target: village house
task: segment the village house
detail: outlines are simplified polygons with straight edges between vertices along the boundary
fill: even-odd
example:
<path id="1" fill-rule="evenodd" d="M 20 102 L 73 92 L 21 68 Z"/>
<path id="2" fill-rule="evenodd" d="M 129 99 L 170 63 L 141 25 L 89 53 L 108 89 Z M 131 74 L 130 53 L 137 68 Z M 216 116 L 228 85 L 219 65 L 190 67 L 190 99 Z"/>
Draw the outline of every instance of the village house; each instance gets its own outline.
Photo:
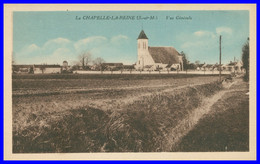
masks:
<path id="1" fill-rule="evenodd" d="M 61 73 L 61 66 L 59 65 L 48 65 L 45 64 L 41 65 L 15 65 L 11 66 L 13 67 L 13 73 L 17 73 L 19 74 L 24 73 L 41 74 L 59 73 Z"/>
<path id="2" fill-rule="evenodd" d="M 33 65 L 12 65 L 13 73 L 24 74 L 33 73 Z"/>
<path id="3" fill-rule="evenodd" d="M 72 73 L 72 70 L 73 68 L 69 66 L 67 61 L 63 61 L 63 63 L 61 67 L 61 73 Z"/>
<path id="4" fill-rule="evenodd" d="M 243 65 L 241 61 L 238 61 L 234 62 L 230 61 L 230 63 L 226 64 L 221 64 L 221 69 L 222 71 L 237 72 L 243 72 Z M 219 65 L 218 63 L 214 64 L 209 64 L 203 63 L 205 64 L 200 64 L 197 66 L 197 70 L 200 71 L 219 71 Z"/>
<path id="5" fill-rule="evenodd" d="M 57 73 L 61 73 L 61 66 L 59 65 L 48 65 L 42 64 L 44 65 L 33 65 L 33 70 L 34 74 L 50 74 Z"/>
<path id="6" fill-rule="evenodd" d="M 197 68 L 195 68 L 199 71 L 202 71 L 204 68 L 205 63 L 203 64 L 197 64 Z"/>
<path id="7" fill-rule="evenodd" d="M 143 30 L 142 30 L 139 35 L 137 41 L 138 60 L 137 60 L 135 68 L 138 70 L 183 70 L 183 62 L 182 57 L 177 50 L 173 47 L 154 47 L 148 46 L 148 38 Z"/>
<path id="8" fill-rule="evenodd" d="M 116 71 L 124 69 L 123 68 L 123 63 L 102 63 L 103 68 L 108 71 Z"/>
<path id="9" fill-rule="evenodd" d="M 214 64 L 209 64 L 203 63 L 205 64 L 200 64 L 197 66 L 197 70 L 200 71 L 218 71 L 219 69 L 219 64 L 218 63 Z M 223 70 L 223 65 L 221 65 L 221 69 Z"/>
<path id="10" fill-rule="evenodd" d="M 131 71 L 135 69 L 134 65 L 123 65 L 123 70 L 126 71 Z"/>
<path id="11" fill-rule="evenodd" d="M 63 61 L 62 70 L 63 71 L 67 71 L 69 69 L 68 62 L 67 61 Z"/>
<path id="12" fill-rule="evenodd" d="M 223 69 L 227 71 L 234 72 L 242 72 L 243 70 L 243 66 L 242 61 L 238 61 L 234 62 L 230 61 L 231 62 L 223 66 Z"/>

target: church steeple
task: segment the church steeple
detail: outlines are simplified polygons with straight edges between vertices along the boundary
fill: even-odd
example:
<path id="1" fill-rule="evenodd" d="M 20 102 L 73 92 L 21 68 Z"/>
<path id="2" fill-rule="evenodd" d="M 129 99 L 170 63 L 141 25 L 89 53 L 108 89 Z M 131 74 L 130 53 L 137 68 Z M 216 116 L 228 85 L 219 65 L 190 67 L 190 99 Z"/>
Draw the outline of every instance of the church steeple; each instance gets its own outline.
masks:
<path id="1" fill-rule="evenodd" d="M 144 30 L 142 30 L 139 35 L 138 38 L 139 39 L 148 39 L 148 38 L 145 33 Z"/>
<path id="2" fill-rule="evenodd" d="M 149 64 L 152 59 L 150 59 L 151 57 L 149 59 L 148 43 L 148 38 L 145 33 L 144 30 L 142 30 L 139 35 L 137 40 L 137 44 L 138 48 L 137 47 L 138 55 L 137 68 L 143 70 L 145 65 Z"/>

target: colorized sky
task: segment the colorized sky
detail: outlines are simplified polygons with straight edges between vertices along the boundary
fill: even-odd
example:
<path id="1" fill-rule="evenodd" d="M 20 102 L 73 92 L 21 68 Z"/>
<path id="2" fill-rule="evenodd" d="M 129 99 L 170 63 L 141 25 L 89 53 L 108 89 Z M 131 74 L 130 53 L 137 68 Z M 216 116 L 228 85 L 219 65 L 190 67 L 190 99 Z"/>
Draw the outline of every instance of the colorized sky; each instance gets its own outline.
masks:
<path id="1" fill-rule="evenodd" d="M 142 28 L 149 39 L 149 46 L 174 46 L 179 52 L 183 51 L 188 56 L 188 60 L 192 62 L 199 61 L 213 64 L 219 62 L 219 35 L 222 35 L 222 63 L 227 63 L 235 58 L 241 59 L 241 50 L 249 35 L 249 11 L 242 11 L 80 11 L 30 12 L 13 12 L 13 49 L 14 59 L 17 64 L 40 64 L 44 63 L 51 64 L 61 64 L 65 60 L 72 64 L 79 60 L 78 56 L 83 52 L 91 52 L 92 58 L 101 57 L 107 62 L 122 62 L 125 64 L 132 64 L 136 62 L 137 58 L 137 38 Z"/>

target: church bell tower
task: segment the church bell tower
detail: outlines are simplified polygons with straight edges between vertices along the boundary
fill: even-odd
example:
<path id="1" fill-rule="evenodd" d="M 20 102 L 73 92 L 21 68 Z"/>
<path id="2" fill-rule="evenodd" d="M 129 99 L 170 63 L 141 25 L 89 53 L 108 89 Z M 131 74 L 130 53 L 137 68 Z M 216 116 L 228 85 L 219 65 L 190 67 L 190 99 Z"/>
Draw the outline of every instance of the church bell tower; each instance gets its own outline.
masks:
<path id="1" fill-rule="evenodd" d="M 143 70 L 145 63 L 145 56 L 147 55 L 148 51 L 148 38 L 143 30 L 142 30 L 139 35 L 137 39 L 137 46 L 138 56 L 138 60 L 136 64 L 138 69 L 139 69 Z"/>

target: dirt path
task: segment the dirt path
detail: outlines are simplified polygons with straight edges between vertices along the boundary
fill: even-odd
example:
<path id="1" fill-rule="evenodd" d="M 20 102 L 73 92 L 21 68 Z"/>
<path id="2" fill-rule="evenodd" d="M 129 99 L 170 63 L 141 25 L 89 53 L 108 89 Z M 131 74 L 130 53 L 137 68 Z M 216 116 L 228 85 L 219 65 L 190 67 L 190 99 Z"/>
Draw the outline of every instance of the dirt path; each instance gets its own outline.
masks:
<path id="1" fill-rule="evenodd" d="M 228 99 L 226 98 L 231 97 L 238 92 L 243 92 L 243 95 L 244 94 L 248 92 L 248 88 L 246 87 L 240 87 L 244 85 L 241 83 L 243 83 L 241 79 L 235 79 L 233 82 L 224 84 L 225 89 L 217 93 L 211 97 L 204 99 L 201 106 L 197 108 L 192 112 L 173 129 L 170 136 L 169 135 L 169 140 L 172 144 L 165 148 L 165 150 L 172 151 L 189 151 L 189 147 L 188 150 L 178 150 L 179 145 L 183 137 L 187 135 L 191 131 L 199 124 L 200 120 L 211 115 L 214 117 L 215 110 L 216 110 L 215 106 L 218 105 L 220 100 L 228 101 L 224 99 Z M 223 108 L 220 110 L 227 110 L 228 107 L 222 107 L 224 106 L 220 107 Z M 187 144 L 191 147 L 192 147 L 192 143 L 184 143 Z M 190 138 L 194 137 L 195 136 L 191 135 Z M 202 132 L 206 134 L 209 132 Z M 230 102 L 227 103 L 231 104 Z"/>
<path id="2" fill-rule="evenodd" d="M 209 98 L 205 98 L 203 101 L 201 106 L 197 108 L 186 117 L 185 119 L 178 123 L 178 124 L 172 131 L 170 136 L 169 137 L 172 141 L 171 140 L 172 145 L 169 145 L 165 150 L 171 151 L 172 148 L 176 147 L 176 146 L 179 142 L 183 136 L 185 136 L 188 132 L 194 128 L 194 127 L 198 122 L 204 115 L 208 114 L 211 109 L 211 107 L 228 91 L 224 90 L 226 91 L 221 91 Z"/>

